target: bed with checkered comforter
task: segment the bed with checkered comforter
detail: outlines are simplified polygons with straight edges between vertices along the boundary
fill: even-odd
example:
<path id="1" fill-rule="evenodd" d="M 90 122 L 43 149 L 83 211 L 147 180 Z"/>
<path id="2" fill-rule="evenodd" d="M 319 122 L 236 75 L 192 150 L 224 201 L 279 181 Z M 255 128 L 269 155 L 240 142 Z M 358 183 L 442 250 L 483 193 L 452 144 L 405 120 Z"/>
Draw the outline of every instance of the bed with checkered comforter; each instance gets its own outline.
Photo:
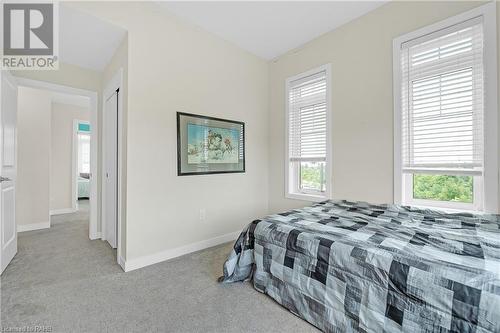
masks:
<path id="1" fill-rule="evenodd" d="M 358 202 L 328 201 L 253 221 L 243 230 L 224 266 L 223 283 L 253 279 L 254 287 L 272 298 L 297 315 L 326 332 L 500 332 L 500 217 L 496 215 L 451 214 L 396 205 L 374 205 Z"/>

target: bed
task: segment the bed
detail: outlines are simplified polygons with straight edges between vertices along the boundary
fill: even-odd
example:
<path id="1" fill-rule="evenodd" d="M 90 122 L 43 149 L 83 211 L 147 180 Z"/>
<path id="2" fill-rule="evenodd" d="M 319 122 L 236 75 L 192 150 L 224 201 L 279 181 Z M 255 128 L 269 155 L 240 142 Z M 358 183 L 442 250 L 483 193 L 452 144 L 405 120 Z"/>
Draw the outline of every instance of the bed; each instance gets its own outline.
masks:
<path id="1" fill-rule="evenodd" d="M 269 216 L 252 222 L 242 231 L 224 265 L 224 275 L 220 280 L 225 283 L 252 280 L 255 289 L 268 295 L 293 313 L 326 332 L 500 332 L 500 220 L 498 215 L 476 215 L 465 213 L 454 214 L 395 205 L 375 205 L 361 202 L 327 201 L 307 207 Z"/>
<path id="2" fill-rule="evenodd" d="M 81 175 L 79 176 L 78 177 L 78 182 L 77 180 L 78 186 L 78 199 L 88 199 L 90 194 L 90 180 L 87 178 L 81 176 Z"/>

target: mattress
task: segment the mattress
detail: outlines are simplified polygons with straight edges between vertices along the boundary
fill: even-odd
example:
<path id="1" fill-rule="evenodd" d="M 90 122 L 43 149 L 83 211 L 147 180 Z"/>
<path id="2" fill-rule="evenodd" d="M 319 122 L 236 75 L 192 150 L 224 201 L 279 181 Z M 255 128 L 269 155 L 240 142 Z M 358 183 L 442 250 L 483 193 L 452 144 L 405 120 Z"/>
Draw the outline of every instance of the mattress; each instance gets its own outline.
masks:
<path id="1" fill-rule="evenodd" d="M 251 280 L 257 290 L 268 295 L 292 312 L 326 332 L 500 332 L 500 220 L 498 215 L 477 215 L 465 213 L 454 214 L 396 205 L 375 205 L 361 202 L 327 201 L 252 221 L 241 233 L 224 265 L 224 275 L 220 280 L 225 283 Z"/>
<path id="2" fill-rule="evenodd" d="M 90 180 L 82 177 L 78 177 L 78 198 L 89 198 L 90 194 Z"/>

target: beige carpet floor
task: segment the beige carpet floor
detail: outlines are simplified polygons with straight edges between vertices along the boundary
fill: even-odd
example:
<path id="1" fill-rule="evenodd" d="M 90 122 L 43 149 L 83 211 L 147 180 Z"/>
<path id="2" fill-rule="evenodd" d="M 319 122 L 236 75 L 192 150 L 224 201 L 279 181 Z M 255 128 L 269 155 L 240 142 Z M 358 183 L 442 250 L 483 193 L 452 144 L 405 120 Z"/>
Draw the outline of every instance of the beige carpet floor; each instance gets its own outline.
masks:
<path id="1" fill-rule="evenodd" d="M 81 212 L 53 217 L 51 229 L 20 233 L 18 239 L 18 253 L 1 277 L 1 312 L 0 327 L 50 326 L 54 332 L 318 332 L 315 328 L 292 314 L 268 297 L 256 291 L 250 283 L 220 284 L 216 281 L 222 272 L 222 265 L 231 248 L 231 244 L 215 247 L 131 272 L 124 273 L 116 263 L 115 252 L 102 240 L 88 240 L 88 207 L 83 203 Z"/>

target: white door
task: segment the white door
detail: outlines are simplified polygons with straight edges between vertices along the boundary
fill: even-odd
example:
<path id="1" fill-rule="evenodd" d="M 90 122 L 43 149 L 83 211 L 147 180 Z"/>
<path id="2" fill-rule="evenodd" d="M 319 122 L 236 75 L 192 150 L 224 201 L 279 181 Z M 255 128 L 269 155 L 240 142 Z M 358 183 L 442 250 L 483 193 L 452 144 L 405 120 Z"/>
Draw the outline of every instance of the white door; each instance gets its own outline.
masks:
<path id="1" fill-rule="evenodd" d="M 105 206 L 104 210 L 105 216 L 105 238 L 113 248 L 117 248 L 117 230 L 118 206 L 117 202 L 118 194 L 117 188 L 118 182 L 117 172 L 118 160 L 118 92 L 114 92 L 106 101 L 105 106 L 104 132 L 105 148 Z"/>
<path id="2" fill-rule="evenodd" d="M 17 252 L 17 235 L 15 213 L 15 197 L 17 166 L 16 152 L 17 122 L 17 86 L 14 79 L 10 73 L 3 71 L 1 73 L 1 98 L 0 121 L 0 197 L 1 253 L 0 257 L 1 263 L 1 274 Z"/>

